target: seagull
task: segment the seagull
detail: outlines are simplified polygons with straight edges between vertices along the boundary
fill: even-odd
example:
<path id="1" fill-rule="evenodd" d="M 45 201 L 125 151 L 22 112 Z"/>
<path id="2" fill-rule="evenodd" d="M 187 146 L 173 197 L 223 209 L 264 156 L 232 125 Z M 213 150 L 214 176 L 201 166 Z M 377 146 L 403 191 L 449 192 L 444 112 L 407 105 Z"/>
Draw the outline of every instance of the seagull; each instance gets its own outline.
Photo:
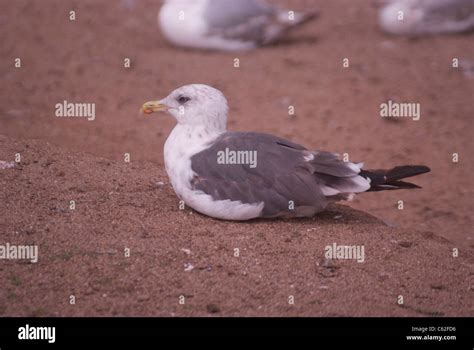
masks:
<path id="1" fill-rule="evenodd" d="M 385 32 L 396 35 L 417 36 L 433 34 L 456 33 L 469 31 L 474 29 L 474 0 L 385 0 L 386 5 L 382 7 L 379 13 L 379 23 L 381 27 Z"/>
<path id="2" fill-rule="evenodd" d="M 344 162 L 334 153 L 309 150 L 298 144 L 276 136 L 262 133 L 226 131 L 228 108 L 227 100 L 220 90 L 202 84 L 190 84 L 173 90 L 165 99 L 147 102 L 140 109 L 142 113 L 167 112 L 176 119 L 177 123 L 164 144 L 164 158 L 166 170 L 175 193 L 184 203 L 198 212 L 217 219 L 242 221 L 257 218 L 275 218 L 310 217 L 326 208 L 329 203 L 346 199 L 350 200 L 356 193 L 419 187 L 400 179 L 431 171 L 427 166 L 400 166 L 387 170 L 363 170 L 363 163 Z"/>
<path id="3" fill-rule="evenodd" d="M 317 16 L 317 12 L 299 12 L 282 9 L 259 0 L 166 0 L 158 15 L 158 22 L 166 39 L 178 46 L 202 49 L 229 51 L 243 51 L 253 49 L 260 46 L 273 43 L 289 30 L 309 21 Z"/>

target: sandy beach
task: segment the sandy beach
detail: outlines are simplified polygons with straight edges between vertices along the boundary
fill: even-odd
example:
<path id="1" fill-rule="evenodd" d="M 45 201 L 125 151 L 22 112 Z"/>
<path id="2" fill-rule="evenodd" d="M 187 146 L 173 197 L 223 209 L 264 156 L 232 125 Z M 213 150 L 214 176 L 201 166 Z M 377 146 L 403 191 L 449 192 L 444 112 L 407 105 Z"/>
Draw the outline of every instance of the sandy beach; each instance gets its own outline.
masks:
<path id="1" fill-rule="evenodd" d="M 387 36 L 377 28 L 376 11 L 369 1 L 280 1 L 293 9 L 318 8 L 321 18 L 296 31 L 276 45 L 244 53 L 201 52 L 173 47 L 161 36 L 155 20 L 161 2 L 151 1 L 2 1 L 0 53 L 0 161 L 13 162 L 11 168 L 0 170 L 0 243 L 38 245 L 38 262 L 0 259 L 0 316 L 210 316 L 474 316 L 473 203 L 472 129 L 474 78 L 463 68 L 452 68 L 452 58 L 474 62 L 473 34 L 410 39 Z M 171 90 L 191 82 L 213 85 L 225 94 L 230 105 L 229 130 L 269 132 L 315 149 L 348 154 L 351 161 L 363 161 L 369 170 L 407 164 L 425 164 L 433 170 L 412 180 L 423 189 L 362 194 L 308 220 L 256 220 L 245 223 L 218 221 L 188 209 L 181 210 L 163 166 L 163 145 L 175 122 L 169 115 L 145 117 L 137 112 L 144 101 L 165 97 Z M 380 117 L 380 104 L 389 100 L 420 103 L 420 120 Z M 95 103 L 95 118 L 57 118 L 54 106 L 65 101 Z M 325 259 L 325 247 L 333 244 L 365 246 L 365 261 Z M 69 21 L 69 10 L 76 10 L 76 21 Z M 21 68 L 14 68 L 15 58 L 21 58 Z M 343 68 L 343 58 L 349 58 L 349 67 Z M 288 115 L 289 105 L 294 106 L 295 115 Z M 21 161 L 15 164 L 15 155 L 20 153 Z M 123 66 L 128 57 L 130 68 Z"/>

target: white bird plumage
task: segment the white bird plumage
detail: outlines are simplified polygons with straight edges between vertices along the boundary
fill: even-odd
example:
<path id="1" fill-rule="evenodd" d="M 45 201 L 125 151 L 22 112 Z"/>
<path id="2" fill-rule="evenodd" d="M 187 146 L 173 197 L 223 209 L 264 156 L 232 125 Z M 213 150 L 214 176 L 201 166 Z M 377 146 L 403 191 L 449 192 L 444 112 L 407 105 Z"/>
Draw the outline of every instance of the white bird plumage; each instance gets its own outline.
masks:
<path id="1" fill-rule="evenodd" d="M 182 86 L 175 90 L 162 100 L 153 102 L 147 102 L 142 109 L 147 113 L 165 110 L 175 118 L 177 123 L 165 142 L 164 153 L 165 167 L 172 185 L 175 192 L 186 204 L 199 212 L 216 218 L 230 220 L 247 220 L 261 216 L 265 204 L 263 200 L 250 203 L 229 198 L 221 199 L 214 198 L 209 194 L 192 187 L 193 180 L 201 175 L 194 172 L 192 165 L 192 157 L 207 149 L 221 136 L 226 133 L 228 107 L 226 98 L 220 91 L 207 85 L 197 84 Z M 342 165 L 351 175 L 333 187 L 322 184 L 317 186 L 317 191 L 320 195 L 323 203 L 326 196 L 342 199 L 351 197 L 353 193 L 367 191 L 370 187 L 370 180 L 357 175 L 363 164 L 359 164 L 347 162 Z M 315 154 L 302 148 L 297 151 L 303 162 L 312 162 Z M 271 135 L 259 134 L 265 137 L 272 138 L 276 141 L 283 140 Z M 274 151 L 279 152 L 276 142 Z M 337 197 L 338 194 L 344 194 L 341 198 Z M 253 140 L 258 143 L 258 137 Z"/>

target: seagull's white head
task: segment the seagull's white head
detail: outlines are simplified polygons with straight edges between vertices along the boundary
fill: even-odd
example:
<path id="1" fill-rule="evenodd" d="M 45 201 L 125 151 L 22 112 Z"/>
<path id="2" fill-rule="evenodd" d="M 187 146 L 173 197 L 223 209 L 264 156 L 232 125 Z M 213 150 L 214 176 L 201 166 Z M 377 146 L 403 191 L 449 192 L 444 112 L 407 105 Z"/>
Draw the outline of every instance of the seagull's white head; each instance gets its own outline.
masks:
<path id="1" fill-rule="evenodd" d="M 202 126 L 211 131 L 225 131 L 227 122 L 228 107 L 226 98 L 220 91 L 207 85 L 199 84 L 192 84 L 183 86 L 174 90 L 166 97 L 160 100 L 147 102 L 141 107 L 141 112 L 147 114 L 166 111 L 174 117 L 179 124 L 191 126 Z"/>
<path id="2" fill-rule="evenodd" d="M 417 27 L 424 15 L 424 12 L 417 1 L 405 0 L 396 0 L 390 2 L 379 11 L 379 24 L 386 32 L 397 35 L 403 35 L 416 34 Z"/>

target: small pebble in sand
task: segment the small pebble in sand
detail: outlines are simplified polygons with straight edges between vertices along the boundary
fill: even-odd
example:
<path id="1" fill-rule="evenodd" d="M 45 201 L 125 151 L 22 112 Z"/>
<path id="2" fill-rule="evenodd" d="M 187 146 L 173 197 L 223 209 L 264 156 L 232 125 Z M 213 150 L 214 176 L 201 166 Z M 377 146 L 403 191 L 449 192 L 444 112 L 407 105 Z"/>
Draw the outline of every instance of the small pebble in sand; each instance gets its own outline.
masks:
<path id="1" fill-rule="evenodd" d="M 163 186 L 164 184 L 164 182 L 163 181 L 162 181 L 155 182 L 155 185 L 158 186 Z"/>
<path id="2" fill-rule="evenodd" d="M 335 219 L 337 220 L 343 217 L 343 215 L 335 215 L 334 218 Z"/>
<path id="3" fill-rule="evenodd" d="M 150 299 L 150 296 L 147 294 L 141 294 L 143 295 L 138 295 L 137 300 L 140 301 L 146 301 Z"/>
<path id="4" fill-rule="evenodd" d="M 0 170 L 7 169 L 15 167 L 15 162 L 0 161 Z"/>
<path id="5" fill-rule="evenodd" d="M 188 255 L 192 254 L 191 253 L 190 249 L 185 248 L 181 248 L 181 252 L 182 251 Z"/>
<path id="6" fill-rule="evenodd" d="M 319 266 L 327 268 L 337 268 L 337 267 L 333 261 L 332 259 L 324 258 L 318 263 L 318 267 Z"/>
<path id="7" fill-rule="evenodd" d="M 214 304 L 208 304 L 206 307 L 207 311 L 210 313 L 216 313 L 220 312 L 220 309 L 218 305 Z"/>
<path id="8" fill-rule="evenodd" d="M 397 243 L 399 244 L 399 245 L 405 248 L 408 248 L 412 246 L 413 244 L 412 242 L 408 241 L 401 241 Z"/>
<path id="9" fill-rule="evenodd" d="M 193 270 L 194 268 L 194 267 L 191 263 L 187 263 L 183 266 L 185 267 L 184 270 L 185 272 L 189 272 Z"/>
<path id="10" fill-rule="evenodd" d="M 442 290 L 447 288 L 442 284 L 431 284 L 430 287 L 435 290 Z"/>

